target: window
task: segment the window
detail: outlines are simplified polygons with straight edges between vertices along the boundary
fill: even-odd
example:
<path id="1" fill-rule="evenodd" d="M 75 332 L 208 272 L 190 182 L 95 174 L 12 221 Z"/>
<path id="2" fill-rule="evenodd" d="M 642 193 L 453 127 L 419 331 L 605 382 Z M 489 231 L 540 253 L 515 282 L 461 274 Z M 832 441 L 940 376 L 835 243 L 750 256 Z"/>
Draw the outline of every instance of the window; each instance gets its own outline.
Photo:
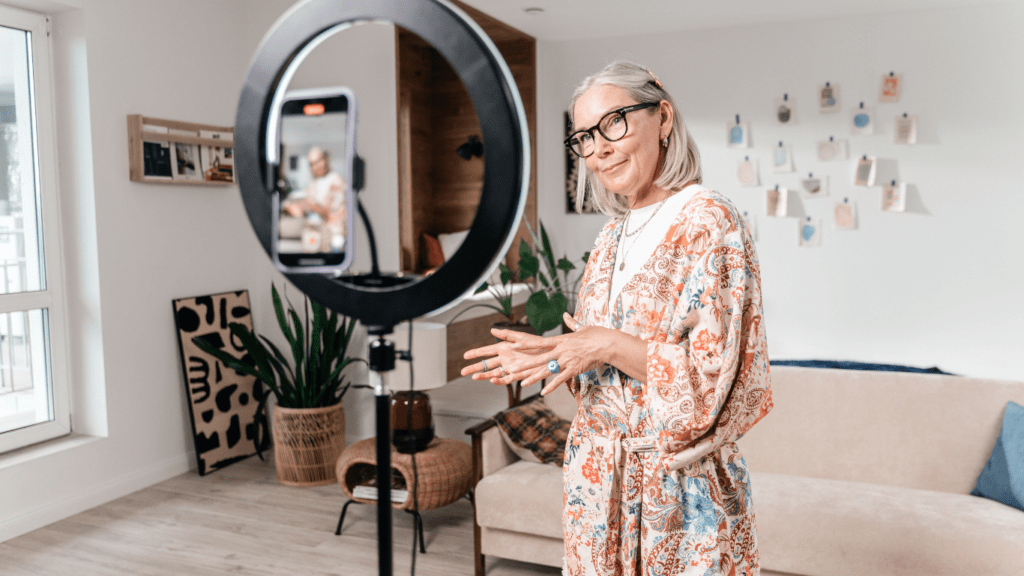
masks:
<path id="1" fill-rule="evenodd" d="M 66 371 L 65 334 L 54 129 L 50 75 L 50 55 L 48 21 L 45 16 L 0 6 L 0 453 L 70 433 L 70 420 Z"/>

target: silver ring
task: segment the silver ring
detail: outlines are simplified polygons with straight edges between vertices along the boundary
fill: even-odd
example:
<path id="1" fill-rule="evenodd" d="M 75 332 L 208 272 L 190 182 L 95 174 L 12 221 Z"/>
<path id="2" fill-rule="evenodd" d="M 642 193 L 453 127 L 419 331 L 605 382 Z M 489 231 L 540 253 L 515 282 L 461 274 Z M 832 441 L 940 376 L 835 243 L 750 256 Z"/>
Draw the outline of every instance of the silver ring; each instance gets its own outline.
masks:
<path id="1" fill-rule="evenodd" d="M 489 370 L 486 364 L 486 360 L 484 360 L 482 361 L 483 367 L 485 372 Z"/>
<path id="2" fill-rule="evenodd" d="M 547 365 L 548 371 L 552 374 L 558 374 L 560 370 L 559 363 L 555 360 L 550 360 Z"/>
<path id="3" fill-rule="evenodd" d="M 504 370 L 503 366 L 499 366 L 499 368 L 501 372 L 501 376 L 504 377 L 507 375 L 505 370 Z"/>

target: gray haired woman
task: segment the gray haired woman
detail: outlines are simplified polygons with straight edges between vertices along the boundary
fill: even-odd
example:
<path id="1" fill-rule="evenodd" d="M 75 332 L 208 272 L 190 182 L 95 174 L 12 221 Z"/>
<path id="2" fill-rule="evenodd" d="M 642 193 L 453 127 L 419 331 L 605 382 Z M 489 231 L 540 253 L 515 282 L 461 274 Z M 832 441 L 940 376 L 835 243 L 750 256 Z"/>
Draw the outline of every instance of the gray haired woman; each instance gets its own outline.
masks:
<path id="1" fill-rule="evenodd" d="M 572 97 L 570 112 L 575 130 L 565 144 L 583 160 L 577 182 L 579 204 L 588 190 L 597 208 L 611 217 L 599 235 L 584 273 L 575 317 L 565 316 L 570 333 L 548 338 L 495 329 L 502 342 L 466 352 L 466 359 L 485 358 L 462 372 L 499 385 L 521 380 L 525 386 L 549 377 L 543 395 L 566 383 L 580 404 L 565 448 L 563 521 L 566 553 L 565 573 L 572 576 L 612 575 L 759 574 L 758 550 L 748 472 L 735 441 L 772 409 L 757 252 L 737 208 L 727 198 L 703 186 L 699 153 L 674 102 L 657 77 L 647 69 L 628 62 L 616 62 L 582 81 Z"/>

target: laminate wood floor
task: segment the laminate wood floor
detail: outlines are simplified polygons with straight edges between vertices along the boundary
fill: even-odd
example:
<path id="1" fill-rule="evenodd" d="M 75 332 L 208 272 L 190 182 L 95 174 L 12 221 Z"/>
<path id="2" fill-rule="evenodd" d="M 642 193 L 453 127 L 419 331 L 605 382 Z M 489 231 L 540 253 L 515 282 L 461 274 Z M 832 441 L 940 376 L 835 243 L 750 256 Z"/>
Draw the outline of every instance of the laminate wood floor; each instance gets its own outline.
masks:
<path id="1" fill-rule="evenodd" d="M 341 537 L 333 534 L 346 498 L 338 485 L 298 489 L 277 484 L 273 463 L 250 458 L 204 477 L 191 472 L 0 544 L 0 574 L 7 576 L 199 576 L 224 574 L 330 576 L 377 576 L 376 506 L 354 504 L 349 507 Z M 473 531 L 471 503 L 466 498 L 447 507 L 422 513 L 427 553 L 417 555 L 415 573 L 419 576 L 471 576 L 473 572 Z M 394 511 L 394 574 L 400 576 L 410 573 L 413 519 L 409 513 Z M 560 569 L 488 557 L 487 576 L 559 575 Z"/>

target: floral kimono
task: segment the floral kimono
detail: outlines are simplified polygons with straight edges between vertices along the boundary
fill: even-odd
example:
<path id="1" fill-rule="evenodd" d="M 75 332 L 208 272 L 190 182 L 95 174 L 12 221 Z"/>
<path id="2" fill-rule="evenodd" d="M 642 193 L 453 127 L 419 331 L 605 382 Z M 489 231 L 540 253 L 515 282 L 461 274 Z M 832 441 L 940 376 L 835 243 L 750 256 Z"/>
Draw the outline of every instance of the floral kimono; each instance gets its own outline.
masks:
<path id="1" fill-rule="evenodd" d="M 607 364 L 577 377 L 581 406 L 573 422 L 565 450 L 563 520 L 568 576 L 757 575 L 759 560 L 748 470 L 735 442 L 772 408 L 767 351 L 762 317 L 759 266 L 751 237 L 735 206 L 717 192 L 702 188 L 686 203 L 641 271 L 628 280 L 614 303 L 608 300 L 623 218 L 611 219 L 601 232 L 585 270 L 575 318 L 583 324 L 614 328 L 648 341 L 646 385 Z"/>

